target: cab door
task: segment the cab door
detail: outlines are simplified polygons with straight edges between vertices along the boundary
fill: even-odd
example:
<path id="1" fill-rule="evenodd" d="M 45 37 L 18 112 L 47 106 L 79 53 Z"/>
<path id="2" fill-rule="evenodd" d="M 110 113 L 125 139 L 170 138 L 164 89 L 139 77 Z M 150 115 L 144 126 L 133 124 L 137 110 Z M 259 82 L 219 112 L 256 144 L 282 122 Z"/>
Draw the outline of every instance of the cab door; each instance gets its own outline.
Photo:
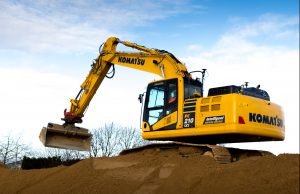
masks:
<path id="1" fill-rule="evenodd" d="M 144 111 L 143 121 L 148 123 L 150 130 L 163 130 L 177 127 L 176 126 L 178 107 L 178 79 L 169 79 L 171 80 L 166 80 L 149 84 L 147 89 L 145 102 Z"/>

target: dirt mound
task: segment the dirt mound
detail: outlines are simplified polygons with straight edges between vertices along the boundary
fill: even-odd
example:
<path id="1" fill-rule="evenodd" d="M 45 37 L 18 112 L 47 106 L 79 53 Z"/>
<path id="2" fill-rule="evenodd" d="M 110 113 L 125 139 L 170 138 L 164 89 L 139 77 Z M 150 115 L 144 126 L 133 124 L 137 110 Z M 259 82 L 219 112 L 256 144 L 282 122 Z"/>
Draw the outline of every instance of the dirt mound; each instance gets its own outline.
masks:
<path id="1" fill-rule="evenodd" d="M 184 157 L 173 150 L 168 150 L 158 151 L 151 149 L 111 158 L 97 158 L 84 160 L 74 165 L 67 167 L 59 167 L 47 169 L 33 170 L 11 170 L 0 168 L 0 193 L 123 193 L 133 193 L 137 194 L 150 193 L 233 193 L 290 193 L 299 193 L 299 154 L 285 154 L 277 156 L 257 156 L 245 159 L 229 164 L 219 164 L 211 157 L 202 155 L 197 153 Z"/>
<path id="2" fill-rule="evenodd" d="M 2 163 L 0 161 L 0 169 L 5 168 L 7 167 Z"/>

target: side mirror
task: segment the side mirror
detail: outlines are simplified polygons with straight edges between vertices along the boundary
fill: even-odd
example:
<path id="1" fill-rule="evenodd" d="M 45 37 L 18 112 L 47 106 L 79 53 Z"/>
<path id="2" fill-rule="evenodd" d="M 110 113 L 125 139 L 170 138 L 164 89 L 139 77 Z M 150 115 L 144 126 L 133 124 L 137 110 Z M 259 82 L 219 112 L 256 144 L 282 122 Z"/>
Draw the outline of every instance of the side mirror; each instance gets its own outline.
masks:
<path id="1" fill-rule="evenodd" d="M 143 102 L 143 98 L 144 94 L 139 94 L 139 95 L 138 99 L 141 104 Z"/>

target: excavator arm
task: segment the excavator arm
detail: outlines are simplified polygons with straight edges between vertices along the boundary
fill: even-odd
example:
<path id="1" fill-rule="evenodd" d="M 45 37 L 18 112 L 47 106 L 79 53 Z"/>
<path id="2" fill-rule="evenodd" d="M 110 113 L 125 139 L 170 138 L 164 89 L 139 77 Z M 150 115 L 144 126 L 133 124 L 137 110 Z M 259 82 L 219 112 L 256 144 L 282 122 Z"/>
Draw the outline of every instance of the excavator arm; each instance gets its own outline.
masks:
<path id="1" fill-rule="evenodd" d="M 70 100 L 71 104 L 69 111 L 65 110 L 63 119 L 65 123 L 62 125 L 51 123 L 48 124 L 48 126 L 43 128 L 40 134 L 40 139 L 45 146 L 52 147 L 56 147 L 69 149 L 86 150 L 90 149 L 91 134 L 89 134 L 87 129 L 81 128 L 74 125 L 77 123 L 81 123 L 85 112 L 90 102 L 104 79 L 111 68 L 114 70 L 114 65 L 119 65 L 134 69 L 151 73 L 158 75 L 164 78 L 188 77 L 188 72 L 185 65 L 180 62 L 177 58 L 170 53 L 166 51 L 155 49 L 150 49 L 140 45 L 126 41 L 122 41 L 115 37 L 110 37 L 104 44 L 100 53 L 91 66 L 91 68 L 86 78 L 80 87 L 80 91 L 75 98 Z M 124 46 L 138 50 L 138 52 L 117 52 L 117 44 L 123 44 Z"/>

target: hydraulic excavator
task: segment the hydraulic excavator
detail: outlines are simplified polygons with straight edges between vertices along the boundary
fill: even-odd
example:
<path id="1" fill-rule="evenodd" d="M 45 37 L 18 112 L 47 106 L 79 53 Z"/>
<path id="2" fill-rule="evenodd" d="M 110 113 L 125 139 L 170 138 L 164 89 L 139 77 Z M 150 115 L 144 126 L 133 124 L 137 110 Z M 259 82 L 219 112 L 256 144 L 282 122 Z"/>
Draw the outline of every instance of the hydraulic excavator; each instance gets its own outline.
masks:
<path id="1" fill-rule="evenodd" d="M 233 85 L 210 88 L 206 97 L 203 93 L 203 85 L 206 69 L 189 72 L 184 64 L 172 54 L 164 50 L 150 49 L 140 45 L 126 41 L 122 41 L 115 37 L 110 37 L 103 45 L 99 55 L 94 61 L 88 75 L 80 87 L 80 91 L 75 98 L 70 100 L 71 104 L 70 109 L 64 111 L 63 124 L 48 123 L 47 127 L 43 127 L 39 138 L 45 146 L 89 151 L 92 136 L 87 129 L 74 125 L 82 122 L 82 118 L 89 104 L 105 77 L 110 77 L 109 70 L 114 75 L 116 65 L 122 66 L 159 75 L 162 79 L 149 83 L 145 95 L 141 94 L 139 98 L 140 102 L 144 102 L 143 114 L 141 127 L 142 131 L 142 137 L 147 140 L 177 141 L 177 145 L 194 146 L 211 150 L 216 154 L 221 152 L 226 155 L 233 151 L 214 145 L 227 143 L 273 141 L 284 141 L 285 133 L 284 115 L 280 106 L 270 101 L 268 93 L 258 87 L 248 87 L 248 83 L 240 86 Z M 135 52 L 125 52 L 117 51 L 118 43 L 138 51 Z M 199 72 L 203 75 L 197 79 L 191 76 L 194 72 Z"/>

